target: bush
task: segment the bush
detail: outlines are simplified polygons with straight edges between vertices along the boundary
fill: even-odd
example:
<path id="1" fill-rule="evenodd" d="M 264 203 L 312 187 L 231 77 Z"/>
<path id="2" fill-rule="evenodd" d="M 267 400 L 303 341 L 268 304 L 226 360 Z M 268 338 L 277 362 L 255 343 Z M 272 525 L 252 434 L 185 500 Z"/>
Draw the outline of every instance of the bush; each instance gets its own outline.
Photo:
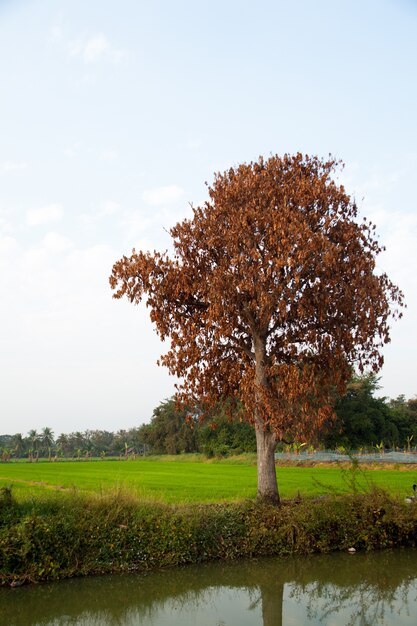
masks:
<path id="1" fill-rule="evenodd" d="M 353 547 L 364 551 L 395 546 L 415 546 L 417 534 L 417 507 L 392 498 L 380 490 L 371 493 L 287 502 L 278 507 L 251 501 L 237 504 L 169 506 L 138 502 L 129 495 L 120 493 L 105 497 L 88 497 L 77 495 L 53 494 L 30 505 L 16 504 L 8 493 L 2 494 L 0 500 L 3 512 L 0 518 L 0 580 L 2 584 L 24 581 L 54 580 L 77 575 L 141 570 L 216 559 L 228 560 L 243 557 L 301 554 L 342 550 Z"/>

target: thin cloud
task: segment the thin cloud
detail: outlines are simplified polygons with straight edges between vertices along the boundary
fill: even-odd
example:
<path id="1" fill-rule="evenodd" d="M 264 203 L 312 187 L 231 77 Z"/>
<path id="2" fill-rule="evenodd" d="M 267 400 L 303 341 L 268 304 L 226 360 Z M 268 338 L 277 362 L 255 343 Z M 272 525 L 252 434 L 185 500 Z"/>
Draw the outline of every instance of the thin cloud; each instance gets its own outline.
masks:
<path id="1" fill-rule="evenodd" d="M 164 205 L 171 204 L 175 202 L 181 198 L 184 194 L 184 190 L 180 187 L 176 185 L 167 186 L 146 190 L 143 194 L 143 200 L 148 204 L 154 206 L 159 206 Z"/>
<path id="2" fill-rule="evenodd" d="M 27 163 L 25 162 L 19 162 L 11 161 L 7 160 L 0 163 L 0 173 L 5 174 L 12 172 L 21 171 L 26 169 L 27 167 Z"/>
<path id="3" fill-rule="evenodd" d="M 14 237 L 10 236 L 3 236 L 5 237 L 0 237 L 0 257 L 4 255 L 9 255 L 7 254 L 13 253 L 18 249 L 18 245 L 17 241 Z"/>
<path id="4" fill-rule="evenodd" d="M 13 227 L 11 223 L 7 218 L 2 216 L 1 214 L 2 210 L 0 208 L 0 235 L 5 234 L 7 234 L 13 232 Z M 5 214 L 7 215 L 6 211 Z"/>
<path id="5" fill-rule="evenodd" d="M 69 48 L 69 53 L 71 57 L 82 59 L 86 64 L 91 64 L 106 60 L 114 63 L 118 63 L 127 57 L 127 51 L 123 49 L 118 49 L 113 46 L 104 34 L 100 33 L 100 34 L 95 35 L 85 41 L 79 40 L 70 43 Z"/>
<path id="6" fill-rule="evenodd" d="M 78 141 L 68 146 L 64 149 L 64 156 L 71 158 L 78 156 L 78 153 L 81 146 L 81 142 Z"/>
<path id="7" fill-rule="evenodd" d="M 62 204 L 54 203 L 45 206 L 37 209 L 29 209 L 26 213 L 26 221 L 29 226 L 34 226 L 56 222 L 61 220 L 64 212 Z"/>
<path id="8" fill-rule="evenodd" d="M 98 61 L 109 51 L 110 45 L 108 41 L 104 35 L 100 34 L 100 35 L 94 37 L 87 41 L 84 47 L 82 52 L 85 63 L 90 63 Z"/>
<path id="9" fill-rule="evenodd" d="M 104 216 L 114 215 L 114 214 L 119 212 L 121 208 L 121 205 L 117 202 L 110 200 L 107 201 L 102 203 L 98 212 L 99 217 Z"/>
<path id="10" fill-rule="evenodd" d="M 62 41 L 64 37 L 62 29 L 60 25 L 59 24 L 55 24 L 51 27 L 49 37 L 49 41 L 53 43 L 58 43 Z"/>
<path id="11" fill-rule="evenodd" d="M 106 218 L 113 216 L 121 211 L 121 206 L 119 203 L 112 200 L 108 200 L 101 203 L 99 207 L 95 208 L 88 213 L 84 213 L 80 215 L 80 220 L 83 225 L 89 226 L 95 224 L 99 221 Z"/>
<path id="12" fill-rule="evenodd" d="M 99 157 L 100 155 L 100 160 L 108 161 L 112 161 L 117 159 L 119 158 L 119 154 L 118 150 L 110 148 L 108 148 L 101 151 Z"/>
<path id="13" fill-rule="evenodd" d="M 43 239 L 42 243 L 44 247 L 48 251 L 54 253 L 62 253 L 67 251 L 73 248 L 73 242 L 67 237 L 60 234 L 52 231 L 47 233 Z"/>

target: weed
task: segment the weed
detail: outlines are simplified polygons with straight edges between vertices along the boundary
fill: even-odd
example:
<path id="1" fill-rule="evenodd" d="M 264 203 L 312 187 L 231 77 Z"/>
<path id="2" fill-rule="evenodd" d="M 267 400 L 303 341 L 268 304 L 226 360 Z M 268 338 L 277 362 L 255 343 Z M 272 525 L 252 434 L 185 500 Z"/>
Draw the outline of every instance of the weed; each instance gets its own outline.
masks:
<path id="1" fill-rule="evenodd" d="M 396 546 L 415 546 L 417 538 L 417 508 L 376 489 L 371 492 L 285 502 L 280 508 L 251 500 L 235 503 L 169 505 L 162 503 L 138 501 L 131 493 L 120 490 L 111 494 L 48 493 L 45 497 L 13 505 L 14 514 L 3 519 L 0 529 L 0 580 L 4 585 L 14 581 L 52 580 L 77 575 L 142 570 L 217 559 L 228 560 L 244 557 L 298 554 L 344 550 L 350 547 L 367 550 Z"/>

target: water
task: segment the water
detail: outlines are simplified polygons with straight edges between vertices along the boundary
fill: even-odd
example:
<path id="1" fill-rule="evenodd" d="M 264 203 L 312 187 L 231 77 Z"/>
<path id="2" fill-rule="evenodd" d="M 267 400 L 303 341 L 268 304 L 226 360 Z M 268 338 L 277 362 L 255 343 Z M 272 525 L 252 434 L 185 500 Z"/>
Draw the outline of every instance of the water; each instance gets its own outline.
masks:
<path id="1" fill-rule="evenodd" d="M 336 626 L 369 626 L 373 625 L 414 626 L 417 622 L 417 551 L 406 550 L 365 554 L 339 554 L 289 559 L 266 559 L 229 563 L 204 564 L 138 575 L 92 577 L 13 589 L 0 589 L 0 626 L 239 626 L 301 626 L 305 625 Z"/>

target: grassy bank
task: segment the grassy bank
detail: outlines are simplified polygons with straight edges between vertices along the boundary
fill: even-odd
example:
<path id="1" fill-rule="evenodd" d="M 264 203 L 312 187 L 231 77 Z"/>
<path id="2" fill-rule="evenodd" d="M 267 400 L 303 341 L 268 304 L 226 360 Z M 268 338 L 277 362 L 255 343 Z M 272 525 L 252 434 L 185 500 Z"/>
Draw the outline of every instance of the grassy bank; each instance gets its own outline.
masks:
<path id="1" fill-rule="evenodd" d="M 6 488 L 2 490 L 0 509 L 0 580 L 2 584 L 15 584 L 91 574 L 145 570 L 216 559 L 228 560 L 245 557 L 316 553 L 349 549 L 370 550 L 395 546 L 415 546 L 417 541 L 417 505 L 409 504 L 378 490 L 365 494 L 347 495 L 287 502 L 278 508 L 250 501 L 237 503 L 172 505 L 140 502 L 130 494 L 120 492 L 103 496 L 51 492 L 33 500 L 15 501 Z"/>

